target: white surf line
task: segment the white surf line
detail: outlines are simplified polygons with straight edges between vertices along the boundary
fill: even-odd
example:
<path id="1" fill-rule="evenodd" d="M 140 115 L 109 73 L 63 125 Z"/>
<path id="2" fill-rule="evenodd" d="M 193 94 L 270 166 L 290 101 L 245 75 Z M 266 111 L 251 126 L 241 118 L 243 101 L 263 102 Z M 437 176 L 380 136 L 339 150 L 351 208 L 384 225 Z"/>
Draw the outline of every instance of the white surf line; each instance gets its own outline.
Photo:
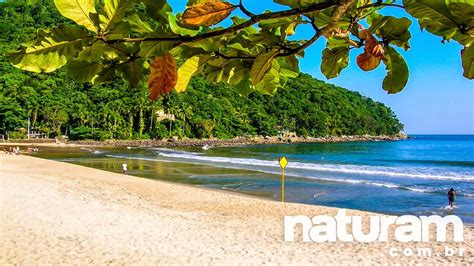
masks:
<path id="1" fill-rule="evenodd" d="M 299 169 L 319 171 L 330 172 L 335 172 L 351 174 L 380 175 L 387 176 L 406 177 L 410 177 L 423 179 L 465 181 L 474 182 L 474 176 L 459 176 L 458 174 L 452 175 L 437 175 L 417 173 L 390 172 L 391 168 L 384 167 L 387 171 L 367 169 L 369 167 L 364 167 L 352 165 L 339 166 L 324 164 L 315 164 L 295 162 L 289 162 L 287 168 L 292 169 Z M 273 161 L 254 159 L 219 157 L 202 156 L 198 156 L 187 154 L 159 153 L 160 156 L 171 158 L 194 160 L 203 162 L 212 162 L 233 164 L 250 165 L 270 167 L 278 167 L 275 160 Z"/>

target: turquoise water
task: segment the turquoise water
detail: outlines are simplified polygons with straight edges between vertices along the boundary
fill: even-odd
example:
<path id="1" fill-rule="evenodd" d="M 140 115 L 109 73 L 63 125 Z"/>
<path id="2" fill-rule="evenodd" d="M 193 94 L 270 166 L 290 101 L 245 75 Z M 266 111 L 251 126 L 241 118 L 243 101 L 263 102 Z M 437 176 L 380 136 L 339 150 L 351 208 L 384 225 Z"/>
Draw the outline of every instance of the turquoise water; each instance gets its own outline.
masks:
<path id="1" fill-rule="evenodd" d="M 130 165 L 130 174 L 150 178 L 160 179 L 240 192 L 280 200 L 280 171 L 277 160 L 281 156 L 286 156 L 289 161 L 286 171 L 286 190 L 285 195 L 287 201 L 356 209 L 401 215 L 406 214 L 426 215 L 435 214 L 446 215 L 447 191 L 452 186 L 457 192 L 456 208 L 453 212 L 468 223 L 474 223 L 474 135 L 443 136 L 417 135 L 414 139 L 392 142 L 359 142 L 347 143 L 267 145 L 213 148 L 209 150 L 198 148 L 175 149 L 155 148 L 129 148 L 65 150 L 43 150 L 38 156 L 76 163 L 92 167 L 119 172 L 121 163 L 126 162 Z"/>

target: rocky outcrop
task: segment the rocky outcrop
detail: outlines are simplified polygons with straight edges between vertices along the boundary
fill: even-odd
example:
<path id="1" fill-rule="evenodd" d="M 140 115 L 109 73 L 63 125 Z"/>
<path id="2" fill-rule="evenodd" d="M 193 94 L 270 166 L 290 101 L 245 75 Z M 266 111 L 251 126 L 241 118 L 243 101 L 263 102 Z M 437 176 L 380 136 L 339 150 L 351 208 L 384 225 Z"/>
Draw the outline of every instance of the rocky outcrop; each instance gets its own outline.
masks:
<path id="1" fill-rule="evenodd" d="M 272 136 L 239 137 L 224 140 L 222 139 L 194 139 L 173 137 L 168 139 L 156 140 L 118 140 L 96 141 L 91 140 L 75 141 L 71 141 L 67 143 L 79 145 L 96 146 L 122 146 L 159 147 L 198 147 L 207 145 L 210 146 L 227 146 L 248 145 L 271 144 L 296 143 L 319 143 L 342 142 L 371 141 L 394 141 L 407 139 L 408 135 L 400 134 L 395 136 L 372 136 L 368 135 L 356 136 L 342 136 L 312 137 L 295 137 L 287 138 Z"/>

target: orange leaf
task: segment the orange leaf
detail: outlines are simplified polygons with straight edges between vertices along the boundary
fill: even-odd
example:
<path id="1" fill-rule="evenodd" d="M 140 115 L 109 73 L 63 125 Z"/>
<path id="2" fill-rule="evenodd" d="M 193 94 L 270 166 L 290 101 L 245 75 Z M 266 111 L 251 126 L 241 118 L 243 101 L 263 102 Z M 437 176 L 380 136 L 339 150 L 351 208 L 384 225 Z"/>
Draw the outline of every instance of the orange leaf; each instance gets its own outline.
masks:
<path id="1" fill-rule="evenodd" d="M 384 57 L 384 50 L 382 44 L 378 42 L 376 38 L 367 30 L 362 30 L 361 33 L 362 37 L 364 38 L 366 43 L 365 48 L 365 52 L 370 54 L 378 58 L 379 59 L 383 59 Z"/>
<path id="2" fill-rule="evenodd" d="M 195 5 L 187 8 L 182 17 L 182 21 L 187 24 L 191 25 L 204 26 L 211 26 L 220 22 L 229 16 L 236 6 L 226 2 L 208 2 L 201 4 Z"/>
<path id="3" fill-rule="evenodd" d="M 176 62 L 173 56 L 169 53 L 162 56 L 156 56 L 150 66 L 150 76 L 148 80 L 149 96 L 150 100 L 156 100 L 160 96 L 169 93 L 176 86 L 178 74 L 177 73 L 177 67 Z"/>
<path id="4" fill-rule="evenodd" d="M 365 40 L 366 44 L 365 46 L 365 50 L 368 52 L 372 51 L 374 47 L 378 44 L 378 42 L 374 36 L 370 33 L 370 31 L 364 29 L 364 30 L 361 31 L 361 34 Z"/>
<path id="5" fill-rule="evenodd" d="M 357 58 L 357 64 L 362 70 L 366 71 L 370 71 L 378 67 L 380 63 L 384 58 L 384 49 L 382 44 L 372 35 L 370 31 L 366 30 L 361 27 L 360 35 L 361 39 L 365 39 L 365 44 L 364 53 L 360 54 Z"/>
<path id="6" fill-rule="evenodd" d="M 380 44 L 378 44 L 374 47 L 370 53 L 374 56 L 378 58 L 379 59 L 383 60 L 384 58 L 384 49 L 382 45 L 382 44 L 378 43 Z"/>
<path id="7" fill-rule="evenodd" d="M 378 58 L 369 53 L 365 52 L 364 53 L 359 55 L 357 58 L 357 64 L 361 69 L 365 71 L 369 71 L 374 69 L 380 65 L 381 60 Z"/>

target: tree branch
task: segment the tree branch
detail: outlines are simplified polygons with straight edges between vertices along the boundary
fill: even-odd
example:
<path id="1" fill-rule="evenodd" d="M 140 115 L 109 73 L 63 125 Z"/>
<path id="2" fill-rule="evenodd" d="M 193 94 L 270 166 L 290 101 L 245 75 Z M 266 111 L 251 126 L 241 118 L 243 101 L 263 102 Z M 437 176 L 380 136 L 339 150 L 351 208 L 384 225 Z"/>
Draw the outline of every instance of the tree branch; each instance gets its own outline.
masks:
<path id="1" fill-rule="evenodd" d="M 322 35 L 320 30 L 319 30 L 313 35 L 314 36 L 302 45 L 296 48 L 292 49 L 291 49 L 285 53 L 277 55 L 277 57 L 283 57 L 293 55 L 298 53 L 304 50 L 316 42 L 321 36 Z"/>
<path id="2" fill-rule="evenodd" d="M 252 60 L 256 58 L 255 56 L 228 56 L 218 51 L 217 52 L 216 50 L 215 55 L 228 60 L 233 59 L 242 59 L 246 60 L 244 59 Z"/>
<path id="3" fill-rule="evenodd" d="M 337 23 L 345 13 L 351 4 L 352 4 L 357 0 L 340 0 L 338 6 L 334 11 L 330 19 L 330 23 L 325 28 L 321 30 L 317 28 L 313 21 L 311 24 L 315 30 L 315 33 L 311 39 L 310 39 L 302 45 L 298 47 L 293 49 L 289 49 L 287 52 L 278 54 L 276 57 L 284 57 L 294 55 L 304 50 L 313 44 L 323 35 L 331 35 L 337 27 Z M 219 52 L 215 54 L 226 59 L 253 59 L 256 57 L 242 57 L 240 56 L 236 57 L 232 57 L 226 56 Z"/>
<path id="4" fill-rule="evenodd" d="M 266 13 L 255 15 L 245 22 L 225 29 L 213 31 L 197 35 L 192 37 L 186 36 L 164 37 L 154 37 L 132 38 L 127 38 L 115 40 L 105 40 L 106 43 L 134 42 L 157 41 L 170 41 L 179 42 L 174 46 L 178 46 L 184 43 L 194 42 L 211 38 L 225 35 L 236 32 L 249 27 L 257 23 L 262 21 L 280 18 L 290 17 L 292 16 L 310 13 L 338 5 L 338 2 L 347 2 L 344 0 L 333 0 L 299 8 L 275 12 Z"/>
<path id="5" fill-rule="evenodd" d="M 314 22 L 312 23 L 314 28 L 316 32 L 312 38 L 302 45 L 284 54 L 278 55 L 279 56 L 287 56 L 296 54 L 304 50 L 316 42 L 322 35 L 327 36 L 331 35 L 337 27 L 337 23 L 345 13 L 350 5 L 354 3 L 357 0 L 340 0 L 338 6 L 334 11 L 330 19 L 330 23 L 327 26 L 320 30 L 315 26 Z"/>
<path id="6" fill-rule="evenodd" d="M 238 5 L 240 10 L 246 15 L 251 18 L 255 16 L 255 14 L 254 14 L 244 7 L 243 2 L 243 0 L 241 0 L 239 1 L 239 5 Z"/>
<path id="7" fill-rule="evenodd" d="M 357 1 L 355 0 L 339 0 L 338 6 L 337 7 L 331 16 L 329 24 L 323 29 L 322 30 L 321 34 L 325 36 L 329 36 L 333 34 L 333 33 L 337 28 L 337 24 L 341 18 L 345 13 L 351 4 L 352 4 Z"/>
<path id="8" fill-rule="evenodd" d="M 377 2 L 363 6 L 356 8 L 359 10 L 361 10 L 374 7 L 385 7 L 383 6 L 395 7 L 404 8 L 404 6 L 403 5 L 387 3 L 382 3 L 382 1 L 377 1 Z"/>
<path id="9" fill-rule="evenodd" d="M 130 42 L 163 41 L 176 42 L 175 47 L 176 47 L 185 43 L 193 42 L 233 33 L 251 26 L 259 22 L 272 19 L 289 17 L 297 15 L 305 14 L 325 9 L 333 6 L 337 6 L 331 17 L 330 22 L 327 26 L 322 29 L 317 28 L 312 20 L 311 24 L 315 30 L 315 34 L 310 39 L 300 46 L 296 48 L 290 49 L 283 53 L 278 54 L 276 57 L 284 57 L 294 55 L 304 50 L 313 44 L 322 36 L 330 36 L 337 28 L 337 23 L 345 13 L 350 5 L 354 3 L 357 0 L 333 0 L 316 4 L 305 7 L 297 8 L 288 10 L 255 15 L 249 12 L 243 6 L 241 0 L 239 6 L 242 11 L 248 15 L 250 19 L 242 23 L 225 29 L 209 32 L 191 37 L 185 36 L 161 37 L 127 38 L 115 40 L 110 40 L 100 39 L 107 43 Z M 234 59 L 251 60 L 255 59 L 255 56 L 228 56 L 218 51 L 214 55 L 227 59 Z"/>

